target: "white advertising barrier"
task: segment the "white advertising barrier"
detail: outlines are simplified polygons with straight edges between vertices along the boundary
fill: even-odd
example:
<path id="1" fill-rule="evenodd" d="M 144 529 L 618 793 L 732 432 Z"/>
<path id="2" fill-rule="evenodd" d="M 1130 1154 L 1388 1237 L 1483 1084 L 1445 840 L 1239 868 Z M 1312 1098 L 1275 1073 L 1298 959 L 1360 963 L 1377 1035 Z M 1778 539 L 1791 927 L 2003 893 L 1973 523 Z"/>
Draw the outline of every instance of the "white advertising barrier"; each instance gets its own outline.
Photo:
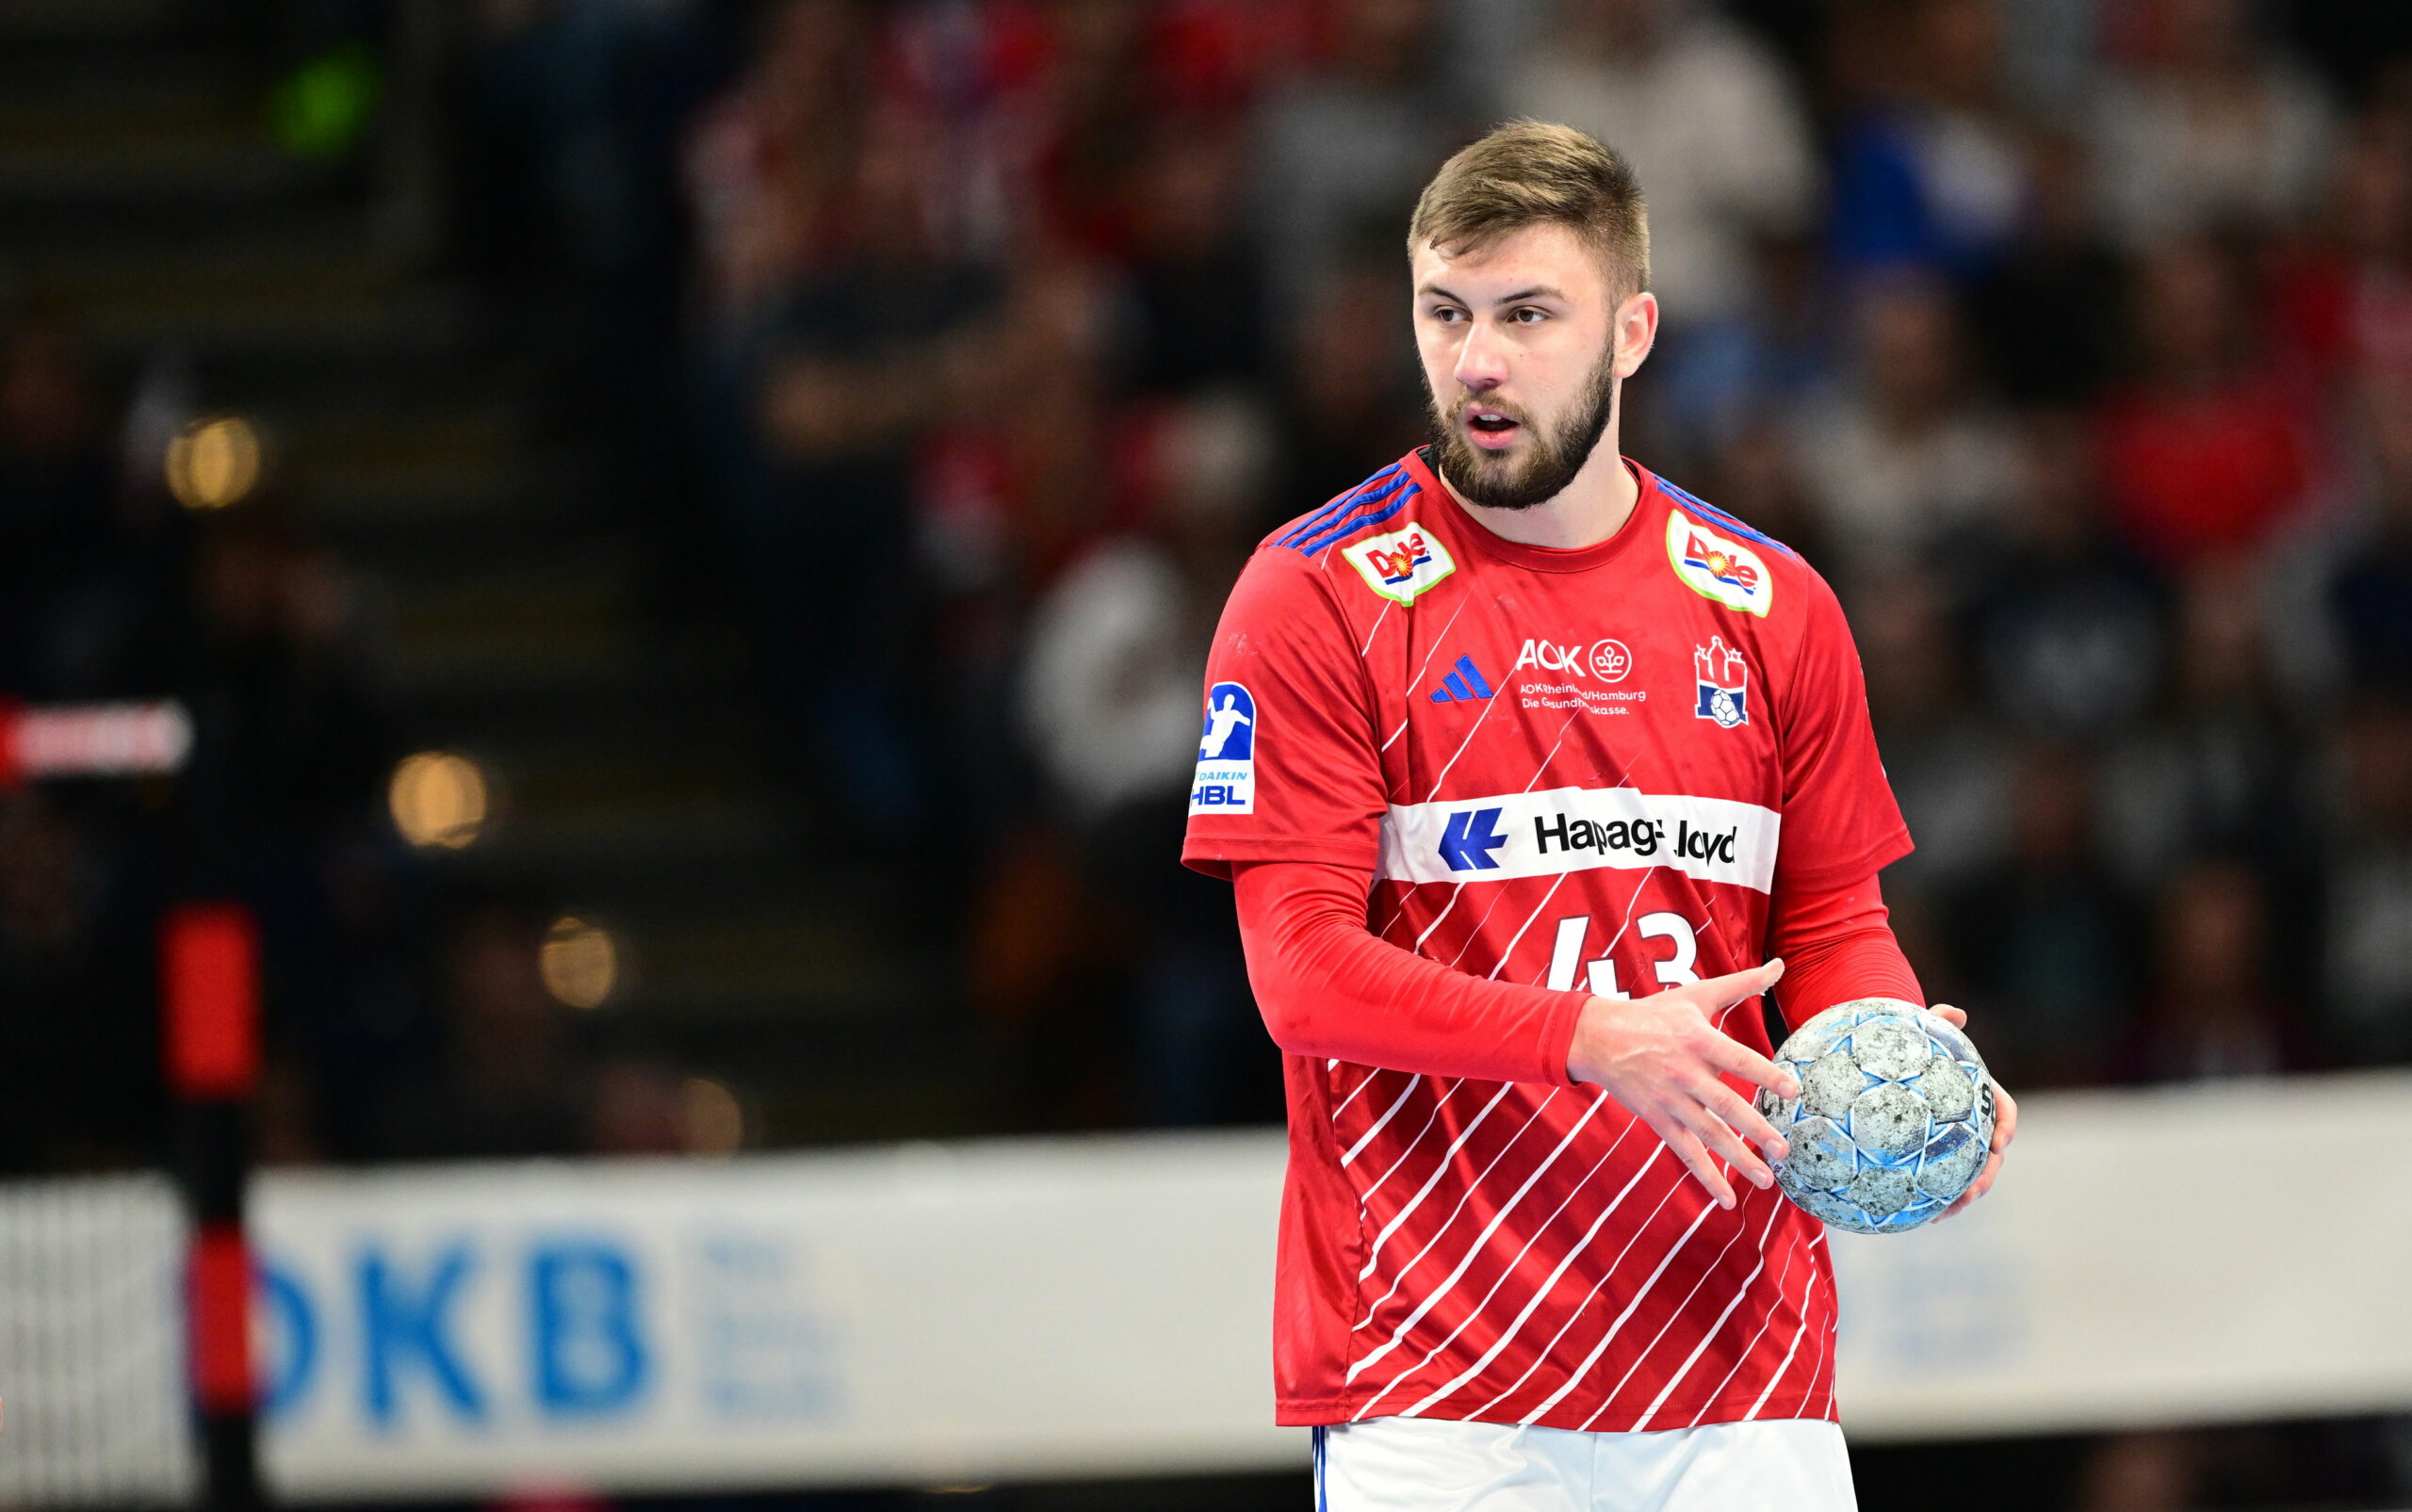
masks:
<path id="1" fill-rule="evenodd" d="M 2403 1152 L 2412 1123 L 2412 1077 L 2394 1074 L 2314 1077 L 2149 1092 L 2064 1094 L 2026 1099 L 2013 1157 L 1994 1193 L 1958 1217 L 1902 1237 L 1830 1234 L 1843 1293 L 1837 1374 L 1846 1428 L 1861 1440 L 2060 1430 L 2402 1409 L 2412 1406 L 2412 1192 Z"/>
<path id="2" fill-rule="evenodd" d="M 960 1481 L 1304 1464 L 1305 1435 L 1271 1426 L 1267 1333 L 1282 1146 L 1277 1134 L 1224 1137 L 1006 1142 L 721 1162 L 611 1162 L 273 1177 L 258 1183 L 253 1212 L 265 1272 L 269 1478 L 290 1499 L 438 1494 L 550 1485 L 615 1489 Z"/>
<path id="3" fill-rule="evenodd" d="M 1303 1436 L 1270 1427 L 1268 1325 L 1281 1139 L 1256 1132 L 916 1146 L 719 1162 L 595 1162 L 268 1175 L 254 1186 L 268 1470 L 287 1499 L 437 1497 L 554 1486 L 608 1490 L 979 1481 L 1303 1465 Z M 2029 1098 L 2010 1175 L 1968 1215 L 1907 1236 L 1833 1238 L 1845 1297 L 1839 1366 L 1846 1427 L 1864 1441 L 2412 1407 L 2412 1189 L 2396 1152 L 2412 1119 L 2412 1075 Z M 0 1188 L 1 1497 L 27 1504 L 166 1500 L 191 1485 L 190 1446 L 176 1438 L 172 1198 L 156 1181 Z"/>

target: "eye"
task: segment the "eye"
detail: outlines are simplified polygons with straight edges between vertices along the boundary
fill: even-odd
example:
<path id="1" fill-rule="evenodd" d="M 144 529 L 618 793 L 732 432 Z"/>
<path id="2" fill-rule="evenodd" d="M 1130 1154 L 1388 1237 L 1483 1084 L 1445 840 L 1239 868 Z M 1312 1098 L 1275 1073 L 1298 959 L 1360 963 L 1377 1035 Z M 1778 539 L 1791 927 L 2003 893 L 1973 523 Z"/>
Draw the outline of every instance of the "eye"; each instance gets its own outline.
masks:
<path id="1" fill-rule="evenodd" d="M 1465 312 L 1454 306 L 1444 305 L 1436 305 L 1427 312 L 1430 318 L 1442 323 L 1454 323 L 1463 317 Z"/>
<path id="2" fill-rule="evenodd" d="M 1516 323 L 1528 325 L 1537 323 L 1547 318 L 1547 312 L 1537 307 L 1525 306 L 1517 309 L 1511 313 L 1510 319 Z"/>

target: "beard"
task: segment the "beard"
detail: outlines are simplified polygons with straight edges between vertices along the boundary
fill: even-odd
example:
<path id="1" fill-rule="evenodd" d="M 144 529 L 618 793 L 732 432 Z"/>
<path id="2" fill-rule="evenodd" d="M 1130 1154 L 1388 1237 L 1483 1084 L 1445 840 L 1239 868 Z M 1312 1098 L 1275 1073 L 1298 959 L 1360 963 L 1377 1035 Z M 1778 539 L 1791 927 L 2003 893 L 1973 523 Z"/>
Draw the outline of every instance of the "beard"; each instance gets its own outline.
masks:
<path id="1" fill-rule="evenodd" d="M 1520 468 L 1501 454 L 1483 451 L 1467 442 L 1454 415 L 1444 411 L 1426 380 L 1427 399 L 1440 471 L 1468 502 L 1490 508 L 1519 511 L 1541 504 L 1564 491 L 1587 463 L 1615 415 L 1618 387 L 1612 345 L 1589 375 L 1581 393 L 1556 425 L 1544 429 L 1503 408 L 1513 418 L 1524 419 L 1530 450 Z M 1466 397 L 1461 395 L 1455 409 L 1461 415 Z"/>

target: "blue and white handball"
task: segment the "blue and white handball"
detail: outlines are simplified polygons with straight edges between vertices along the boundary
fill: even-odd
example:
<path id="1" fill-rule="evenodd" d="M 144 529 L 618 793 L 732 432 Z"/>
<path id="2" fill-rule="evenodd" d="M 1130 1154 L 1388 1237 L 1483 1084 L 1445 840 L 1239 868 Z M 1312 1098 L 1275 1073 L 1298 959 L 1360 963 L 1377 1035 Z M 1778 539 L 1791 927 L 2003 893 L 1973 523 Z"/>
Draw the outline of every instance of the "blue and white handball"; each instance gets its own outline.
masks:
<path id="1" fill-rule="evenodd" d="M 1774 1057 L 1801 1081 L 1801 1096 L 1785 1099 L 1763 1088 L 1755 1100 L 1758 1110 L 1789 1144 L 1788 1157 L 1772 1167 L 1778 1186 L 1797 1206 L 1830 1225 L 1861 1233 L 1894 1233 L 1915 1227 L 1938 1216 L 1972 1184 L 1984 1163 L 1995 1123 L 1995 1090 L 1983 1062 L 1964 1032 L 1933 1012 L 1897 1000 L 1870 999 L 1842 1003 L 1817 1015 L 1788 1036 Z"/>

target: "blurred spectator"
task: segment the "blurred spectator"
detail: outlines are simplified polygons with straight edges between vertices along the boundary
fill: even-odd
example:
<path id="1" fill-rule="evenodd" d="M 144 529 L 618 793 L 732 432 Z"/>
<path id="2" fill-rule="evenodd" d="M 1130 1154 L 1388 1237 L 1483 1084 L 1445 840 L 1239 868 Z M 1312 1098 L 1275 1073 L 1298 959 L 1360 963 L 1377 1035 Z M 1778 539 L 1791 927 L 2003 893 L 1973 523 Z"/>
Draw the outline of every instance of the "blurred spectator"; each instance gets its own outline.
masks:
<path id="1" fill-rule="evenodd" d="M 304 931 L 282 931 L 268 941 L 275 957 L 278 1021 L 271 1026 L 274 1051 L 283 1058 L 287 1081 L 279 1090 L 299 1141 L 330 1159 L 359 1161 L 381 1151 L 387 1103 L 395 1088 L 432 1075 L 447 1048 L 430 963 L 437 933 L 430 927 L 432 877 L 415 858 L 399 854 L 391 833 L 365 817 L 360 827 L 331 843 L 306 881 L 316 891 L 306 904 Z"/>
<path id="2" fill-rule="evenodd" d="M 2398 697 L 2382 695 L 2358 702 L 2339 731 L 2332 789 L 2322 830 L 2322 854 L 2327 866 L 2322 935 L 2325 942 L 2323 1027 L 2331 1054 L 2349 1065 L 2385 1064 L 2412 1058 L 2412 705 Z"/>
<path id="3" fill-rule="evenodd" d="M 1972 999 L 1985 1010 L 1987 1061 L 2006 1083 L 2015 1086 L 2064 1086 L 2104 1081 L 2127 1034 L 2141 982 L 2135 942 L 2144 935 L 2096 852 L 2094 828 L 2098 818 L 2093 772 L 2066 751 L 2032 745 L 2022 753 L 2012 789 L 2008 854 L 1960 889 L 1951 913 L 1952 953 Z"/>
<path id="4" fill-rule="evenodd" d="M 2017 124 L 2008 95 L 2001 47 L 2002 17 L 1997 0 L 1911 0 L 1901 33 L 1885 54 L 1895 76 L 1880 81 L 1880 97 L 1844 130 L 1837 144 L 1830 234 L 1834 261 L 1847 273 L 1916 266 L 1964 279 L 1980 272 L 1997 256 L 2014 230 L 2022 199 L 2024 165 Z"/>
<path id="5" fill-rule="evenodd" d="M 1812 237 L 1765 236 L 1752 242 L 1752 301 L 1745 318 L 1692 329 L 1668 365 L 1657 351 L 1627 389 L 1627 452 L 1657 458 L 1660 469 L 1679 473 L 1714 463 L 1719 450 L 1753 430 L 1768 434 L 1833 378 L 1835 310 Z M 1811 516 L 1796 528 L 1815 529 Z"/>
<path id="6" fill-rule="evenodd" d="M 110 661 L 123 657 L 122 640 L 136 612 L 124 585 L 113 581 L 122 545 L 115 513 L 116 476 L 99 395 L 81 351 L 68 330 L 57 323 L 29 319 L 0 334 L 0 689 L 24 695 L 99 692 Z"/>
<path id="7" fill-rule="evenodd" d="M 2134 884 L 2167 875 L 2190 854 L 2208 852 L 2242 856 L 2275 871 L 2302 859 L 2306 819 L 2296 787 L 2301 756 L 2290 722 L 2277 700 L 2268 650 L 2266 611 L 2255 576 L 2239 562 L 2212 562 L 2194 568 L 2179 593 L 2166 695 L 2155 718 L 2120 742 L 2104 762 L 2103 843 Z"/>
<path id="8" fill-rule="evenodd" d="M 2006 399 L 2014 404 L 2080 405 L 2093 399 L 2115 371 L 2126 320 L 2127 265 L 2102 233 L 2085 144 L 2077 138 L 2043 131 L 2027 138 L 2026 195 L 2017 229 L 1998 260 L 1970 291 L 1971 322 L 1986 370 Z"/>
<path id="9" fill-rule="evenodd" d="M 2371 381 L 2364 389 L 2364 410 L 2371 462 L 2371 518 L 2362 523 L 2363 535 L 2337 566 L 2327 585 L 2327 598 L 2339 641 L 2346 686 L 2357 693 L 2412 694 L 2412 369 Z"/>
<path id="10" fill-rule="evenodd" d="M 2325 214 L 2279 255 L 2272 296 L 2277 351 L 2326 386 L 2358 374 L 2412 374 L 2412 83 L 2366 111 L 2339 141 L 2329 175 Z"/>
<path id="11" fill-rule="evenodd" d="M 2246 325 L 2243 281 L 2234 254 L 2217 244 L 2200 240 L 2170 242 L 2154 249 L 2143 261 L 2135 308 L 2137 378 L 2112 397 L 2104 413 L 2105 471 L 2112 507 L 2129 544 L 2161 567 L 2178 568 L 2211 555 L 2255 551 L 2304 503 L 2313 463 L 2308 422 L 2299 391 L 2260 361 L 2255 333 Z"/>
<path id="12" fill-rule="evenodd" d="M 2304 1059 L 2292 1013 L 2279 998 L 2271 952 L 2273 930 L 2271 904 L 2262 881 L 2251 869 L 2231 859 L 2187 864 L 2168 882 L 2159 900 L 2154 940 L 2153 983 L 2127 1055 L 2128 1079 L 2152 1082 L 2267 1076 L 2300 1067 Z"/>
<path id="13" fill-rule="evenodd" d="M 198 632 L 185 644 L 178 691 L 195 719 L 196 744 L 181 788 L 210 848 L 281 870 L 308 864 L 286 848 L 294 838 L 321 839 L 330 825 L 367 811 L 395 752 L 371 675 L 371 658 L 353 581 L 332 551 L 302 529 L 285 499 L 268 497 L 218 512 L 204 522 L 195 550 L 192 588 Z"/>
<path id="14" fill-rule="evenodd" d="M 1737 416 L 1707 465 L 1705 496 L 1719 500 L 1719 507 L 1798 550 L 1812 562 L 1826 561 L 1829 555 L 1817 521 L 1809 505 L 1791 437 L 1772 415 L 1759 411 Z"/>
<path id="15" fill-rule="evenodd" d="M 2008 842 L 2010 767 L 2002 730 L 1983 719 L 1973 678 L 1963 668 L 1946 605 L 1931 574 L 1905 569 L 1869 579 L 1848 602 L 1866 675 L 1870 714 L 1885 770 L 1917 848 L 1886 873 L 1888 894 L 1900 883 L 1932 899 L 1960 886 L 2000 858 Z"/>
<path id="16" fill-rule="evenodd" d="M 1973 640 L 1994 706 L 2004 723 L 2070 740 L 2097 737 L 2141 721 L 2147 712 L 2160 672 L 2159 590 L 2150 571 L 2110 535 L 2098 494 L 2094 437 L 2083 417 L 2063 412 L 2035 412 L 2023 423 L 2018 480 L 1999 552 L 1991 552 L 1971 618 Z"/>
<path id="17" fill-rule="evenodd" d="M 1429 436 L 1418 396 L 1420 380 L 1405 317 L 1410 293 L 1404 266 L 1385 250 L 1382 255 L 1350 263 L 1313 294 L 1290 326 L 1289 368 L 1279 432 L 1282 445 L 1280 497 L 1268 527 L 1347 490 Z"/>
<path id="18" fill-rule="evenodd" d="M 1263 273 L 1243 222 L 1246 160 L 1240 137 L 1218 123 L 1178 118 L 1159 123 L 1147 135 L 1126 181 L 1132 327 L 1126 362 L 1130 385 L 1141 393 L 1192 394 L 1208 387 L 1235 385 L 1258 378 L 1264 369 L 1268 334 Z"/>
<path id="19" fill-rule="evenodd" d="M 1467 134 L 1460 127 L 1486 112 L 1487 102 L 1452 99 L 1443 85 L 1436 0 L 1335 0 L 1328 66 L 1298 75 L 1276 89 L 1262 113 L 1256 148 L 1255 222 L 1269 260 L 1276 331 L 1287 330 L 1369 237 L 1395 248 L 1417 196 L 1431 174 Z M 1401 325 L 1401 304 L 1384 313 L 1387 324 Z"/>
<path id="20" fill-rule="evenodd" d="M 1752 301 L 1752 238 L 1794 235 L 1808 229 L 1817 183 L 1805 122 L 1790 84 L 1765 48 L 1702 0 L 1578 0 L 1564 7 L 1556 31 L 1517 69 L 1504 103 L 1507 113 L 1572 124 L 1612 145 L 1634 166 L 1648 197 L 1654 290 L 1663 302 L 1669 338 L 1687 329 L 1742 317 Z"/>
<path id="21" fill-rule="evenodd" d="M 741 580 L 770 707 L 796 727 L 798 756 L 836 784 L 839 814 L 901 834 L 929 818 L 929 759 L 908 691 L 920 609 L 913 541 L 912 481 L 918 447 L 931 429 L 946 418 L 978 360 L 972 339 L 994 297 L 986 275 L 946 252 L 922 194 L 931 138 L 908 118 L 893 112 L 865 124 L 865 144 L 854 165 L 847 245 L 828 266 L 799 285 L 756 342 L 721 357 L 715 383 L 728 398 L 731 429 L 718 447 Z"/>
<path id="22" fill-rule="evenodd" d="M 1272 1065 L 1249 999 L 1234 925 L 1217 883 L 1160 863 L 1169 846 L 1177 852 L 1195 762 L 1206 648 L 1223 599 L 1253 543 L 1253 517 L 1265 489 L 1270 449 L 1261 418 L 1247 402 L 1222 398 L 1175 407 L 1156 426 L 1144 484 L 1148 507 L 1141 529 L 1100 544 L 1063 577 L 1033 614 L 1021 700 L 1025 732 L 1080 831 L 1096 896 L 1136 928 L 1133 990 L 1140 1110 L 1149 1122 L 1182 1125 L 1266 1116 L 1274 1105 Z"/>
<path id="23" fill-rule="evenodd" d="M 63 805 L 42 795 L 0 793 L 0 1169 L 16 1175 L 124 1166 L 157 1158 L 165 1101 L 157 1081 L 156 1009 L 148 951 L 131 943 L 112 892 L 109 860 Z"/>
<path id="24" fill-rule="evenodd" d="M 2185 1512 L 2201 1504 L 2200 1488 L 2206 1479 L 2205 1455 L 2197 1435 L 2162 1431 L 2115 1434 L 2105 1437 L 2087 1456 L 2079 1474 L 2073 1506 L 2076 1512 Z"/>
<path id="25" fill-rule="evenodd" d="M 446 1042 L 444 1062 L 428 1076 L 399 1093 L 387 1106 L 382 1154 L 391 1158 L 422 1159 L 574 1154 L 587 1148 L 595 1110 L 593 1075 L 573 1046 L 567 1012 L 546 989 L 538 968 L 539 923 L 518 907 L 490 902 L 471 908 L 455 923 L 442 951 Z"/>
<path id="26" fill-rule="evenodd" d="M 461 85 L 460 116 L 469 134 L 451 154 L 463 255 L 486 285 L 491 312 L 543 359 L 551 426 L 578 437 L 605 462 L 608 497 L 644 531 L 643 564 L 654 609 L 664 611 L 693 602 L 715 564 L 685 502 L 692 445 L 676 383 L 687 231 L 679 202 L 679 152 L 689 119 L 725 70 L 714 7 L 693 0 L 481 0 Z"/>
<path id="27" fill-rule="evenodd" d="M 1142 530 L 1103 540 L 1063 575 L 1032 612 L 1021 712 L 1042 769 L 1077 815 L 1092 821 L 1128 803 L 1188 789 L 1206 646 L 1224 593 L 1252 542 L 1247 533 L 1255 498 L 1263 496 L 1267 444 L 1262 424 L 1245 400 L 1198 400 L 1171 409 L 1157 424 L 1148 480 L 1149 514 Z"/>
<path id="28" fill-rule="evenodd" d="M 1613 145 L 1634 167 L 1648 195 L 1653 290 L 1660 298 L 1663 322 L 1639 405 L 1627 417 L 1628 448 L 1666 452 L 1660 466 L 1678 466 L 1727 415 L 1729 394 L 1762 361 L 1759 296 L 1753 285 L 1759 246 L 1770 240 L 1796 241 L 1811 231 L 1817 179 L 1805 121 L 1789 83 L 1765 47 L 1700 0 L 1585 0 L 1564 8 L 1557 26 L 1515 71 L 1504 101 L 1507 113 L 1571 123 Z"/>
<path id="29" fill-rule="evenodd" d="M 1946 541 L 1994 524 L 2011 491 L 2015 454 L 2011 431 L 1977 390 L 1967 366 L 1956 308 L 1944 286 L 1931 276 L 1905 272 L 1874 279 L 1861 288 L 1854 307 L 1850 369 L 1800 412 L 1798 437 L 1813 504 L 1845 576 L 1904 561 L 1931 562 Z"/>
<path id="30" fill-rule="evenodd" d="M 686 143 L 684 171 L 694 228 L 696 302 L 709 331 L 741 329 L 842 244 L 851 171 L 871 77 L 872 27 L 866 8 L 853 0 L 782 0 L 762 14 L 750 68 L 698 121 Z"/>
<path id="31" fill-rule="evenodd" d="M 2235 228 L 2271 229 L 2306 213 L 2318 192 L 2331 125 L 2329 106 L 2319 83 L 2297 67 L 2256 23 L 2250 0 L 2133 0 L 2124 64 L 2102 87 L 2094 126 L 2108 209 L 2114 231 L 2135 249 Z"/>

